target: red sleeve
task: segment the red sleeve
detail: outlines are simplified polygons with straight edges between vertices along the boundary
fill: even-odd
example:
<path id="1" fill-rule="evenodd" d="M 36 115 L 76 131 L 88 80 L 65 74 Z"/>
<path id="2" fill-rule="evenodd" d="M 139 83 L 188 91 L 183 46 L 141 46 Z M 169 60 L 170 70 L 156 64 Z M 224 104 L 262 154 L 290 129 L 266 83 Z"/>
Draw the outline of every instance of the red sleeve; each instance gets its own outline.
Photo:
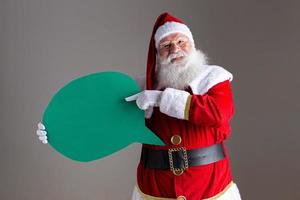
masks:
<path id="1" fill-rule="evenodd" d="M 232 116 L 234 112 L 234 108 L 233 101 L 232 92 L 229 79 L 215 85 L 208 90 L 208 92 L 202 95 L 193 94 L 191 98 L 188 112 L 188 120 L 193 123 L 205 126 L 220 126 L 224 123 L 228 123 Z"/>

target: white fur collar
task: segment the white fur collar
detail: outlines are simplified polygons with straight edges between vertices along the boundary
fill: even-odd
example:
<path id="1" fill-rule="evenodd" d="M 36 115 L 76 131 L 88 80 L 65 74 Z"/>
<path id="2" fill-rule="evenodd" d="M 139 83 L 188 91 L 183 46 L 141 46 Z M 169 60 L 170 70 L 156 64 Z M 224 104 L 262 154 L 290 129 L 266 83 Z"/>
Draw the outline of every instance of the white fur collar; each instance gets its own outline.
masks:
<path id="1" fill-rule="evenodd" d="M 212 87 L 218 83 L 222 82 L 226 80 L 232 81 L 233 79 L 233 75 L 228 71 L 222 67 L 221 66 L 211 65 L 204 65 L 204 70 L 200 73 L 198 75 L 189 85 L 191 87 L 193 94 L 200 94 L 200 95 L 204 94 Z"/>

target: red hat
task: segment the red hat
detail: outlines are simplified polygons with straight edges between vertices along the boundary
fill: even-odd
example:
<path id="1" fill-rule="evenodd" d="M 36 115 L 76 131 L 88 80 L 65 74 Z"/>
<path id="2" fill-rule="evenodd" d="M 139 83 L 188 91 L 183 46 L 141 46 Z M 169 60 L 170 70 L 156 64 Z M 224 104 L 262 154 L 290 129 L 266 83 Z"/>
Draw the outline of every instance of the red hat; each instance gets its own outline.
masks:
<path id="1" fill-rule="evenodd" d="M 178 32 L 183 34 L 187 36 L 191 42 L 192 46 L 194 46 L 194 42 L 193 37 L 190 30 L 189 29 L 180 19 L 176 18 L 168 13 L 166 12 L 165 12 L 158 17 L 153 28 L 153 29 L 149 45 L 148 56 L 147 64 L 146 89 L 148 90 L 152 90 L 154 86 L 154 80 L 156 61 L 157 48 L 160 41 L 162 39 L 166 36 L 172 33 Z"/>

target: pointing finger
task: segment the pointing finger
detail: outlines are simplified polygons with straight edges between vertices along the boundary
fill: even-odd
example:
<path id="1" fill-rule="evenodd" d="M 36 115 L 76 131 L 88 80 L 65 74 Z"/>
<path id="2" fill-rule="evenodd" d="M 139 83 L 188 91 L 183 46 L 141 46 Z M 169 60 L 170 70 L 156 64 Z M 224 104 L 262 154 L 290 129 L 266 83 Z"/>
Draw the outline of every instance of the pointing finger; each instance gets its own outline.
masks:
<path id="1" fill-rule="evenodd" d="M 126 101 L 133 101 L 137 99 L 140 94 L 141 93 L 136 93 L 138 94 L 135 94 L 131 96 L 125 98 Z"/>

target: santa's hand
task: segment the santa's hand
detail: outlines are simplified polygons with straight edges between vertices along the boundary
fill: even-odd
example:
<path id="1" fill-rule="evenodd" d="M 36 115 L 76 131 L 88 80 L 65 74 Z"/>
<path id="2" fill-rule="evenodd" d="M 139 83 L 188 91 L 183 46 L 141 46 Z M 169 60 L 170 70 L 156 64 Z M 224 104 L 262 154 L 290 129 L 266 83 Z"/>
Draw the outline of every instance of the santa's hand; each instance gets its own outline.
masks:
<path id="1" fill-rule="evenodd" d="M 145 90 L 141 92 L 134 95 L 130 96 L 124 99 L 127 101 L 133 101 L 135 100 L 137 105 L 140 109 L 145 110 L 149 109 L 151 107 L 159 106 L 160 102 L 160 99 L 162 91 L 156 90 Z"/>
<path id="2" fill-rule="evenodd" d="M 43 144 L 47 144 L 48 143 L 47 136 L 47 131 L 46 133 L 45 128 L 44 123 L 43 125 L 40 121 L 38 124 L 38 129 L 36 131 L 37 136 L 38 134 L 39 139 Z"/>

